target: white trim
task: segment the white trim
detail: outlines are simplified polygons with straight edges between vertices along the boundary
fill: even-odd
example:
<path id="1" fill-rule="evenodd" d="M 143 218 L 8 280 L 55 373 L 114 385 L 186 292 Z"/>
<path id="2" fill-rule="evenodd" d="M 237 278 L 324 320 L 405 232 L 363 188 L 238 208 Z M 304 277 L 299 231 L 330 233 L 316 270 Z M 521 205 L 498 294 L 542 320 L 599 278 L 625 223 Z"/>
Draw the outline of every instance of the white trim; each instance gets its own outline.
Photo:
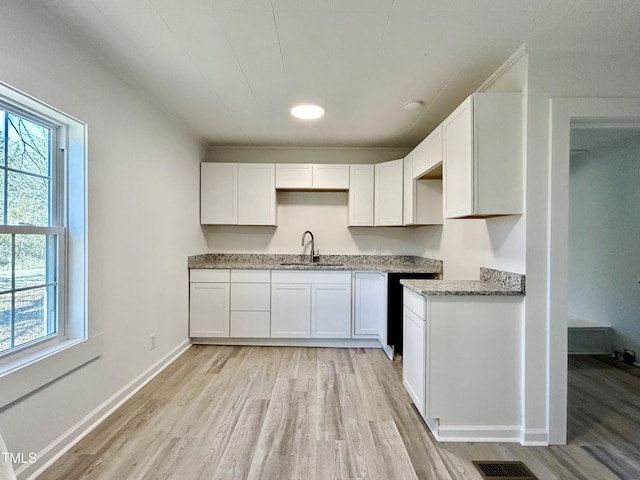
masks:
<path id="1" fill-rule="evenodd" d="M 26 234 L 49 235 L 56 235 L 63 236 L 66 230 L 64 227 L 50 226 L 19 225 L 0 225 L 0 234 Z"/>
<path id="2" fill-rule="evenodd" d="M 382 345 L 382 349 L 387 357 L 391 360 L 393 360 L 395 352 L 395 350 L 393 346 L 379 344 Z"/>
<path id="3" fill-rule="evenodd" d="M 521 441 L 521 425 L 461 425 L 445 426 L 439 425 L 436 431 L 431 431 L 438 442 L 502 442 L 517 443 Z"/>
<path id="4" fill-rule="evenodd" d="M 240 346 L 244 345 L 259 346 L 280 346 L 303 347 L 328 347 L 351 348 L 383 348 L 378 339 L 325 339 L 303 338 L 226 338 L 215 337 L 217 338 L 192 338 L 191 342 L 194 344 L 213 345 L 235 345 Z M 384 352 L 388 357 L 388 352 Z"/>
<path id="5" fill-rule="evenodd" d="M 32 355 L 21 358 L 18 366 L 14 367 L 10 363 L 6 367 L 6 371 L 0 375 L 0 408 L 3 408 L 35 390 L 49 383 L 96 358 L 102 354 L 102 334 L 86 339 L 79 339 L 64 341 L 48 348 L 39 350 Z"/>
<path id="6" fill-rule="evenodd" d="M 526 429 L 522 431 L 522 436 L 520 442 L 523 446 L 549 446 L 548 437 L 548 431 L 545 429 Z"/>
<path id="7" fill-rule="evenodd" d="M 489 88 L 507 71 L 518 61 L 524 56 L 528 53 L 526 44 L 524 44 L 516 50 L 489 78 L 475 91 L 478 92 L 484 92 Z"/>
<path id="8" fill-rule="evenodd" d="M 65 340 L 46 340 L 28 347 L 21 351 L 4 355 L 7 359 L 0 374 L 0 408 L 67 373 L 100 355 L 102 350 L 100 330 L 88 316 L 87 294 L 88 262 L 87 156 L 88 150 L 86 124 L 0 81 L 0 100 L 45 122 L 58 129 L 56 151 L 58 156 L 56 171 L 52 173 L 52 181 L 62 184 L 55 187 L 59 195 L 66 197 L 59 204 L 61 211 L 53 213 L 65 228 L 25 226 L 5 226 L 3 232 L 17 233 L 58 234 L 58 338 L 65 336 Z"/>
<path id="9" fill-rule="evenodd" d="M 37 456 L 38 462 L 33 464 L 25 464 L 17 469 L 16 473 L 19 479 L 35 480 L 36 478 L 109 416 L 187 350 L 191 345 L 185 340 L 112 396 L 38 453 Z"/>
<path id="10" fill-rule="evenodd" d="M 549 231 L 547 241 L 547 263 L 546 267 L 548 303 L 547 308 L 547 342 L 548 346 L 547 371 L 548 400 L 547 407 L 547 426 L 549 434 L 549 444 L 566 444 L 567 423 L 567 370 L 568 260 L 568 215 L 569 201 L 568 197 L 571 119 L 583 119 L 595 118 L 601 121 L 627 119 L 640 119 L 640 98 L 555 98 L 550 100 L 549 153 L 549 197 L 548 201 Z"/>

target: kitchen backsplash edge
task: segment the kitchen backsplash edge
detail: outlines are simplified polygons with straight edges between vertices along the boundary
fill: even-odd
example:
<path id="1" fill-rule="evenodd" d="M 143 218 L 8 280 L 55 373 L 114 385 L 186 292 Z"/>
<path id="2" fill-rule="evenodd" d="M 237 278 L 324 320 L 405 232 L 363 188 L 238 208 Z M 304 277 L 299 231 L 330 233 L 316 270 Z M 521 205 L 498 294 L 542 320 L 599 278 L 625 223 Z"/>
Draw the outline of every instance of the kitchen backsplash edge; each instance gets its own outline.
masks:
<path id="1" fill-rule="evenodd" d="M 512 272 L 505 271 L 482 267 L 480 267 L 480 281 L 488 282 L 502 286 L 506 288 L 518 291 L 524 295 L 525 293 L 525 275 Z"/>

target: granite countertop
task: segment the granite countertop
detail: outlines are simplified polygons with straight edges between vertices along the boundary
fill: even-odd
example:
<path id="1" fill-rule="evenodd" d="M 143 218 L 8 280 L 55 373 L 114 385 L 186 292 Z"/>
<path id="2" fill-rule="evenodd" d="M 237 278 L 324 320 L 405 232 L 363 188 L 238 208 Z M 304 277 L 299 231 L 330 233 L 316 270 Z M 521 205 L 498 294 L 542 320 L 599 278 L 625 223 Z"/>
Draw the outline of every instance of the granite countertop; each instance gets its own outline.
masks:
<path id="1" fill-rule="evenodd" d="M 215 253 L 192 256 L 188 257 L 188 268 L 195 269 L 254 269 L 277 270 L 340 270 L 377 271 L 389 273 L 442 273 L 442 260 L 415 256 L 401 255 L 322 255 L 317 262 L 309 263 L 309 255 L 275 254 L 223 254 Z"/>
<path id="2" fill-rule="evenodd" d="M 494 295 L 523 296 L 525 293 L 525 275 L 504 271 L 485 268 L 480 268 L 480 280 L 415 280 L 401 279 L 400 283 L 415 292 L 421 295 L 448 295 L 489 296 Z"/>

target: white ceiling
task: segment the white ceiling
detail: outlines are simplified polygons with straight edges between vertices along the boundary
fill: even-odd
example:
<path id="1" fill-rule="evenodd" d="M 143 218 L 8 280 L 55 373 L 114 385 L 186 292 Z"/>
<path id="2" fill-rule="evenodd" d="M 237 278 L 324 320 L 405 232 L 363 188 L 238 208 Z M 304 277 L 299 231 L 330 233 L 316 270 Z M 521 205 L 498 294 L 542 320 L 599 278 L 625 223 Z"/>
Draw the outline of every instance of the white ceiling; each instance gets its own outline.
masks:
<path id="1" fill-rule="evenodd" d="M 150 95 L 206 142 L 218 145 L 412 147 L 525 42 L 531 49 L 640 54 L 640 0 L 31 0 L 35 6 Z M 290 117 L 289 108 L 298 102 L 316 102 L 326 107 L 326 116 L 320 121 L 303 123 Z M 404 102 L 419 98 L 425 105 L 421 110 L 405 111 Z"/>

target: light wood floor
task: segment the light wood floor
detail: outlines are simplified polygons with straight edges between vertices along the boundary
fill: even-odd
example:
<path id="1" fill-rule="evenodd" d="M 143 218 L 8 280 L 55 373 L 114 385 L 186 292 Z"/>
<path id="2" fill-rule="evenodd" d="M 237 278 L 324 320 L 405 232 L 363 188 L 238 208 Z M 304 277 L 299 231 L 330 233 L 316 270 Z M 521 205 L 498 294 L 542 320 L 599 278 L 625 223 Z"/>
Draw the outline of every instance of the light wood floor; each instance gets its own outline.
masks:
<path id="1" fill-rule="evenodd" d="M 401 383 L 401 361 L 390 362 L 378 349 L 283 348 L 275 347 L 193 346 L 50 468 L 39 478 L 68 480 L 201 479 L 331 480 L 336 479 L 482 479 L 470 462 L 474 460 L 523 460 L 540 479 L 640 479 L 640 369 L 628 370 L 595 358 L 574 358 L 570 359 L 569 416 L 569 445 L 558 447 L 523 447 L 518 444 L 437 444 L 416 413 Z"/>

